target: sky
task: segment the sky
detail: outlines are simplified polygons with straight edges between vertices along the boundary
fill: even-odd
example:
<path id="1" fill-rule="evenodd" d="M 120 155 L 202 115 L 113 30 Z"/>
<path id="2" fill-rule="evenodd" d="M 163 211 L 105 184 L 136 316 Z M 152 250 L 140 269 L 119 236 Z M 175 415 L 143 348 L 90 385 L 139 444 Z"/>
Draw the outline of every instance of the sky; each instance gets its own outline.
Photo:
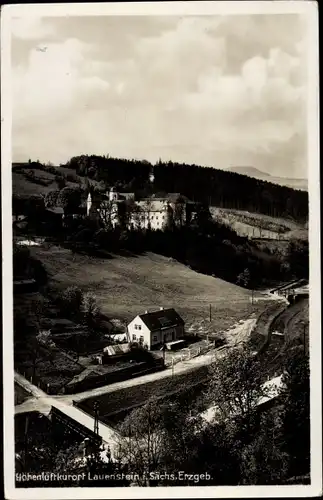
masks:
<path id="1" fill-rule="evenodd" d="M 276 176 L 307 178 L 307 53 L 305 17 L 295 14 L 268 14 L 264 15 L 226 15 L 177 17 L 147 16 L 128 16 L 17 18 L 12 20 L 12 43 L 13 161 L 25 161 L 29 158 L 56 164 L 64 163 L 72 156 L 82 154 L 106 154 L 117 157 L 145 159 L 154 163 L 160 159 L 223 168 L 234 166 L 250 166 Z"/>

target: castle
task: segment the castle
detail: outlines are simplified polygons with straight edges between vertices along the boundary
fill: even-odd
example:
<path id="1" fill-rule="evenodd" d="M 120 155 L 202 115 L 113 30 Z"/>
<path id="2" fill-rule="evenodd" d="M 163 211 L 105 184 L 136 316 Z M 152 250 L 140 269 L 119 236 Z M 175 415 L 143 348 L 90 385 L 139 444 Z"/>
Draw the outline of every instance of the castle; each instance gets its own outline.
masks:
<path id="1" fill-rule="evenodd" d="M 179 193 L 170 193 L 162 197 L 151 196 L 137 201 L 134 193 L 119 193 L 113 187 L 104 195 L 94 195 L 89 193 L 87 199 L 87 217 L 98 216 L 105 223 L 111 227 L 115 227 L 122 224 L 129 229 L 143 229 L 162 230 L 172 223 L 178 226 L 184 225 L 191 220 L 193 213 L 195 204 Z"/>

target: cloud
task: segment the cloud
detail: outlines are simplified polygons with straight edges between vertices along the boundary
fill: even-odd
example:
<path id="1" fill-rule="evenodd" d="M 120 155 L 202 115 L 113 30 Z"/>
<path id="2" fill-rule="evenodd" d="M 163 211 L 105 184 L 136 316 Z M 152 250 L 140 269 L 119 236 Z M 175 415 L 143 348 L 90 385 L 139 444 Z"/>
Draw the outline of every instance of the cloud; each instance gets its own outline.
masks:
<path id="1" fill-rule="evenodd" d="M 55 35 L 55 30 L 54 25 L 47 20 L 43 18 L 35 17 L 29 17 L 27 16 L 23 18 L 11 18 L 11 27 L 12 35 L 18 39 L 27 40 L 48 39 Z"/>
<path id="2" fill-rule="evenodd" d="M 285 168 L 290 174 L 304 175 L 306 150 L 306 118 L 306 45 L 301 20 L 296 16 L 204 16 L 165 20 L 156 24 L 154 18 L 136 21 L 117 19 L 107 20 L 108 29 L 104 30 L 103 20 L 98 21 L 100 43 L 95 41 L 94 20 L 90 20 L 92 43 L 88 31 L 83 40 L 80 23 L 78 38 L 63 38 L 56 24 L 56 37 L 46 43 L 47 52 L 40 52 L 35 45 L 29 51 L 27 61 L 13 67 L 14 93 L 14 152 L 18 156 L 35 154 L 45 160 L 63 161 L 74 154 L 85 153 L 108 153 L 118 156 L 146 158 L 151 161 L 163 158 L 209 165 L 252 164 L 275 174 Z M 39 32 L 48 30 L 48 37 L 53 30 L 41 22 Z M 74 18 L 71 22 L 75 36 L 77 23 Z M 111 57 L 115 46 L 119 56 Z M 65 20 L 65 32 L 69 23 Z"/>
<path id="3" fill-rule="evenodd" d="M 69 39 L 62 43 L 49 43 L 42 47 L 33 48 L 29 53 L 28 67 L 21 65 L 13 69 L 13 122 L 25 122 L 42 119 L 46 125 L 50 126 L 51 121 L 57 117 L 73 111 L 73 106 L 83 99 L 89 97 L 91 93 L 102 92 L 109 90 L 109 83 L 95 74 L 88 71 L 86 60 L 88 53 L 88 46 L 77 39 Z"/>

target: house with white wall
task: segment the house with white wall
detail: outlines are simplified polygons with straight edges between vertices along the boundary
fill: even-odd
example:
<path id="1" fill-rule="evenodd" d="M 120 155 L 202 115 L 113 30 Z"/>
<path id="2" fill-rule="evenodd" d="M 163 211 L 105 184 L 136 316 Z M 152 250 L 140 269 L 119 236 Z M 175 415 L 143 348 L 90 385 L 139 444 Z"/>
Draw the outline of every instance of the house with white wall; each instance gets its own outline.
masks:
<path id="1" fill-rule="evenodd" d="M 135 342 L 150 350 L 156 349 L 160 347 L 165 343 L 174 342 L 183 338 L 184 334 L 184 321 L 178 313 L 173 308 L 165 309 L 161 307 L 159 310 L 151 312 L 145 311 L 145 313 L 138 315 L 129 323 L 127 329 L 130 342 Z"/>
<path id="2" fill-rule="evenodd" d="M 128 229 L 142 229 L 163 230 L 172 223 L 179 227 L 191 221 L 193 208 L 195 204 L 179 193 L 169 193 L 162 197 L 153 196 L 136 201 L 134 193 L 119 193 L 112 187 L 110 191 L 104 194 L 88 194 L 87 202 L 87 215 L 99 217 L 104 223 L 112 227 L 119 226 L 121 219 Z"/>

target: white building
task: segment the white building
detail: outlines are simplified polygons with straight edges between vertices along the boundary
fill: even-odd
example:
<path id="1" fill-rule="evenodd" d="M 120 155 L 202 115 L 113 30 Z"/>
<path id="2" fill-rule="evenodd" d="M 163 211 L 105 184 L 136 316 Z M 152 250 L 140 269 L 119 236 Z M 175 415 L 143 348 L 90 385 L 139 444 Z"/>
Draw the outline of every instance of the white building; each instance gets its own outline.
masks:
<path id="1" fill-rule="evenodd" d="M 143 314 L 137 316 L 129 323 L 127 328 L 130 341 L 135 342 L 150 350 L 160 347 L 165 343 L 172 342 L 183 338 L 184 334 L 184 321 L 177 312 L 173 308 L 167 309 L 160 308 L 158 311 L 150 312 L 147 311 Z"/>
<path id="2" fill-rule="evenodd" d="M 95 214 L 100 216 L 100 219 L 108 225 L 115 227 L 119 225 L 122 219 L 128 229 L 142 229 L 163 230 L 171 223 L 180 226 L 189 221 L 190 217 L 188 207 L 194 205 L 186 198 L 178 193 L 170 193 L 163 197 L 159 197 L 153 196 L 136 202 L 134 193 L 117 193 L 113 187 L 109 192 L 104 195 L 98 195 L 93 196 L 89 192 L 87 200 L 87 215 Z"/>
<path id="3" fill-rule="evenodd" d="M 189 221 L 191 216 L 188 210 L 188 206 L 193 204 L 185 197 L 177 193 L 170 193 L 163 197 L 158 197 L 154 196 L 137 201 L 132 208 L 129 221 L 129 226 L 138 229 L 164 230 L 168 226 L 172 224 L 179 226 L 183 225 Z"/>
<path id="4" fill-rule="evenodd" d="M 163 229 L 167 226 L 171 213 L 170 207 L 167 200 L 163 199 L 146 199 L 136 203 L 134 210 L 131 214 L 130 219 L 130 225 L 136 229 L 147 229 L 149 228 L 153 230 Z"/>

